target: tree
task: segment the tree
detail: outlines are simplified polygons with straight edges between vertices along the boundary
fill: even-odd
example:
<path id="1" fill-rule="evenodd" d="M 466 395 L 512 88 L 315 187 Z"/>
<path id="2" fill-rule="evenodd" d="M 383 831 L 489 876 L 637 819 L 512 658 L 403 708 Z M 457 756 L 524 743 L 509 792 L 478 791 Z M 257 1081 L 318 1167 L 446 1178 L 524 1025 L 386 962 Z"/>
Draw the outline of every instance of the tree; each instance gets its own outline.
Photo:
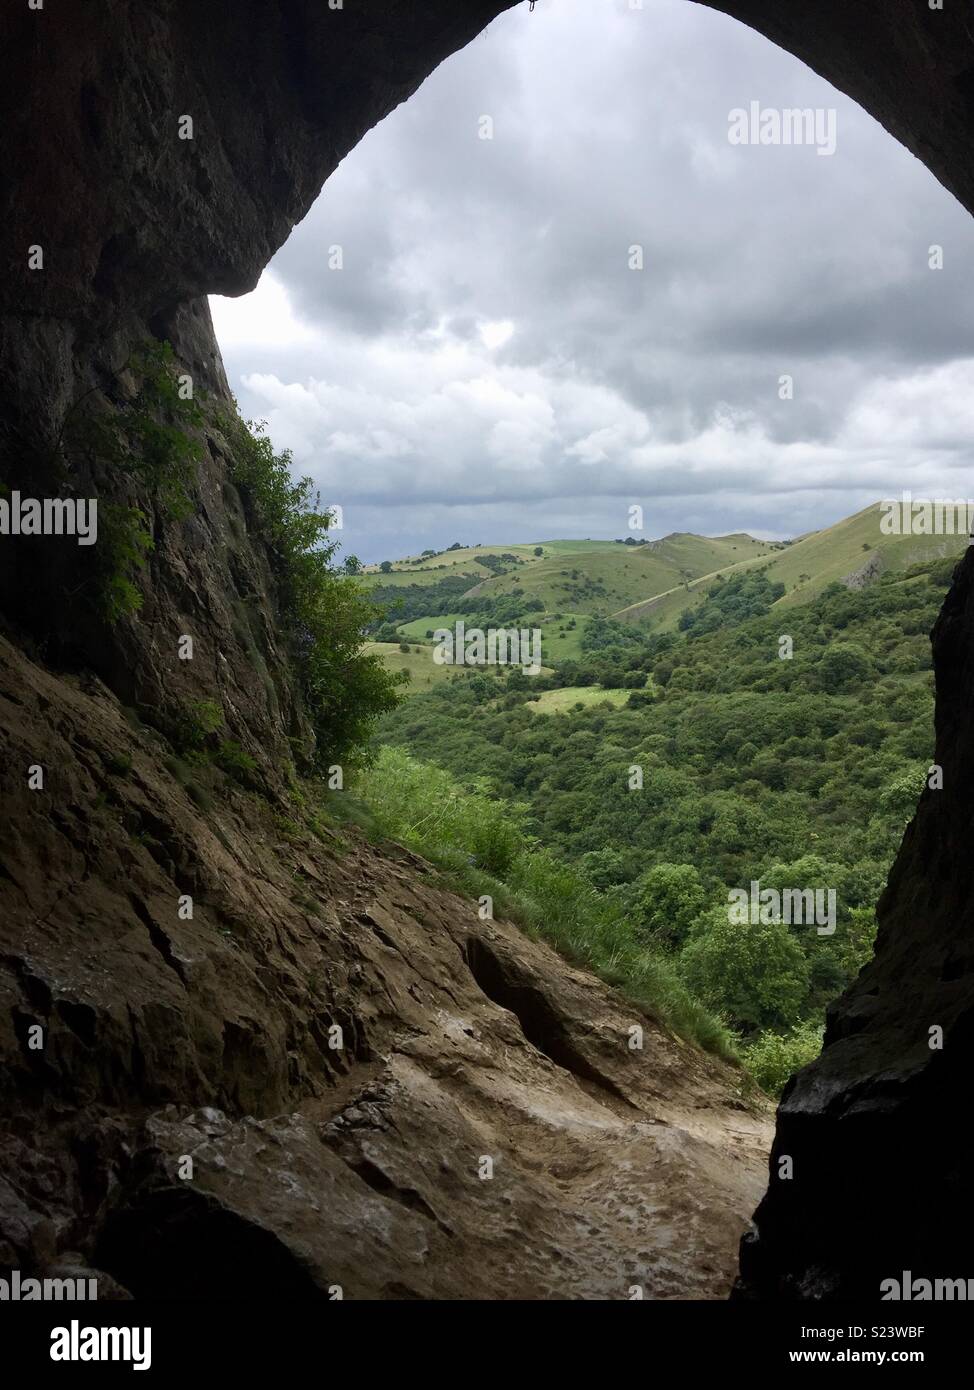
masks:
<path id="1" fill-rule="evenodd" d="M 662 863 L 644 872 L 636 881 L 635 905 L 637 913 L 637 931 L 640 936 L 655 938 L 664 942 L 680 943 L 687 937 L 696 919 L 705 906 L 706 895 L 696 868 L 688 864 Z"/>
<path id="2" fill-rule="evenodd" d="M 927 771 L 923 766 L 917 766 L 901 774 L 888 783 L 879 794 L 879 805 L 884 812 L 894 817 L 900 823 L 905 825 L 914 815 L 920 797 L 926 785 Z"/>
<path id="3" fill-rule="evenodd" d="M 537 545 L 533 550 L 533 554 L 538 557 L 543 556 L 543 547 Z"/>
<path id="4" fill-rule="evenodd" d="M 594 886 L 603 891 L 626 881 L 628 876 L 625 856 L 618 850 L 607 847 L 583 855 L 580 862 L 581 869 Z"/>
<path id="5" fill-rule="evenodd" d="M 383 574 L 387 574 L 391 572 L 393 567 L 392 562 L 388 560 L 385 560 L 380 563 L 379 568 Z"/>
<path id="6" fill-rule="evenodd" d="M 873 958 L 877 926 L 873 906 L 862 906 L 852 909 L 842 931 L 836 940 L 836 953 L 850 980 Z"/>
<path id="7" fill-rule="evenodd" d="M 841 691 L 862 685 L 872 671 L 872 664 L 867 654 L 858 646 L 848 642 L 834 643 L 825 651 L 819 664 L 820 675 L 825 689 L 833 691 Z"/>
<path id="8" fill-rule="evenodd" d="M 689 941 L 680 956 L 681 973 L 689 987 L 708 1005 L 719 1010 L 735 1029 L 750 1035 L 768 1028 L 784 1028 L 793 1025 L 807 999 L 809 987 L 809 966 L 801 947 L 783 923 L 732 923 L 723 909 L 714 913 L 710 929 Z"/>
<path id="9" fill-rule="evenodd" d="M 772 1031 L 764 1032 L 743 1050 L 743 1060 L 747 1070 L 767 1093 L 778 1098 L 791 1076 L 819 1055 L 822 1041 L 822 1027 L 816 1022 L 808 1022 L 797 1026 L 787 1034 L 783 1035 Z"/>

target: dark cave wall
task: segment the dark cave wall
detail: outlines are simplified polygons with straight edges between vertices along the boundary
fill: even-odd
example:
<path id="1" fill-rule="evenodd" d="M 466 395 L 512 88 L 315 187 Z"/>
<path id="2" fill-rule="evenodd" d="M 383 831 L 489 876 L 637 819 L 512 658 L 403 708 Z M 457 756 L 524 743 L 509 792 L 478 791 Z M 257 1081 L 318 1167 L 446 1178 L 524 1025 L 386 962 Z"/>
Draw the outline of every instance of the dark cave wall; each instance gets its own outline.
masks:
<path id="1" fill-rule="evenodd" d="M 275 637 L 275 601 L 267 553 L 242 531 L 240 499 L 227 484 L 228 442 L 209 421 L 190 520 L 171 523 L 146 489 L 71 461 L 66 480 L 62 431 L 72 402 L 94 411 L 123 409 L 130 390 L 123 367 L 144 342 L 169 339 L 195 386 L 218 409 L 231 403 L 205 294 L 246 292 L 316 197 L 325 179 L 364 132 L 407 97 L 441 59 L 475 35 L 503 5 L 482 1 L 395 4 L 358 0 L 336 11 L 323 0 L 241 4 L 234 0 L 67 0 L 39 11 L 8 2 L 0 12 L 0 44 L 6 81 L 0 86 L 0 127 L 4 132 L 4 176 L 0 191 L 3 274 L 0 293 L 0 481 L 27 498 L 65 493 L 142 509 L 152 522 L 155 546 L 140 584 L 145 604 L 138 615 L 107 627 L 91 609 L 93 552 L 59 538 L 6 538 L 0 549 L 0 616 L 30 652 L 66 670 L 92 668 L 127 705 L 158 721 L 178 720 L 187 704 L 221 693 L 231 734 L 271 777 L 309 737 L 285 657 Z M 178 661 L 180 635 L 194 636 L 197 659 Z M 28 268 L 28 249 L 42 247 L 43 269 Z M 193 139 L 179 139 L 181 117 L 193 119 Z"/>
<path id="2" fill-rule="evenodd" d="M 69 404 L 88 391 L 112 406 L 116 372 L 134 345 L 148 336 L 171 339 L 185 367 L 219 400 L 227 389 L 204 298 L 208 292 L 243 293 L 310 206 L 324 180 L 365 131 L 413 91 L 433 67 L 509 5 L 493 0 L 350 0 L 337 12 L 321 0 L 98 0 L 61 0 L 37 12 L 9 0 L 0 14 L 0 124 L 5 136 L 0 198 L 0 478 L 28 495 L 43 495 L 44 469 Z M 964 1276 L 972 1231 L 963 1082 L 972 1059 L 971 854 L 972 644 L 971 561 L 967 555 L 936 630 L 937 760 L 945 769 L 944 791 L 926 794 L 883 895 L 877 958 L 831 1012 L 825 1054 L 792 1083 L 781 1107 L 776 1153 L 794 1157 L 796 1178 L 772 1184 L 742 1255 L 742 1296 L 874 1296 L 878 1279 L 901 1270 Z M 71 552 L 5 541 L 0 551 L 0 615 L 17 640 L 51 662 L 91 666 L 126 702 L 149 705 L 210 694 L 217 679 L 241 741 L 276 762 L 300 720 L 282 655 L 274 647 L 274 612 L 264 554 L 249 540 L 235 545 L 223 440 L 210 436 L 191 522 L 159 526 L 142 615 L 111 630 L 80 622 L 63 597 L 71 586 Z M 935 12 L 917 0 L 705 0 L 791 50 L 859 101 L 974 211 L 974 13 L 958 0 Z M 204 657 L 188 671 L 174 666 L 174 639 L 187 630 L 198 636 Z M 253 697 L 253 642 L 272 675 L 276 693 Z M 27 271 L 27 247 L 44 247 L 45 270 Z M 238 604 L 249 604 L 250 641 L 233 620 Z M 944 1051 L 930 1052 L 927 1029 L 944 1027 Z M 194 119 L 194 140 L 178 140 L 178 119 Z M 81 496 L 89 479 L 70 480 Z"/>
<path id="3" fill-rule="evenodd" d="M 254 287 L 263 267 L 310 207 L 325 179 L 367 130 L 410 95 L 438 62 L 477 34 L 506 4 L 493 0 L 356 1 L 333 11 L 325 0 L 207 0 L 98 0 L 64 0 L 41 11 L 6 4 L 0 22 L 6 81 L 0 99 L 5 141 L 4 239 L 7 270 L 0 306 L 99 325 L 121 308 L 149 315 L 207 293 L 240 294 Z M 27 277 L 23 250 L 40 240 L 51 252 L 44 276 Z M 186 113 L 195 119 L 194 139 L 178 139 L 178 121 Z"/>

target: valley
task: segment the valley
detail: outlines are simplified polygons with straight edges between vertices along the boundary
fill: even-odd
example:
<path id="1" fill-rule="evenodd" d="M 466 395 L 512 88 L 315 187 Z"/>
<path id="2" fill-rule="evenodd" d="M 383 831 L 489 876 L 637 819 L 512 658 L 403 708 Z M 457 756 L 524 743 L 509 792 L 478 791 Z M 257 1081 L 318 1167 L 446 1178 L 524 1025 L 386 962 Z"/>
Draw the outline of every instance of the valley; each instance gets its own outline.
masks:
<path id="1" fill-rule="evenodd" d="M 540 674 L 489 663 L 433 680 L 432 632 L 448 615 L 413 616 L 424 602 L 415 570 L 408 590 L 385 589 L 370 575 L 371 597 L 392 600 L 380 630 L 402 637 L 408 656 L 390 642 L 383 660 L 410 664 L 403 704 L 379 723 L 379 762 L 361 785 L 361 794 L 396 833 L 425 855 L 466 856 L 461 881 L 469 893 L 497 891 L 476 881 L 479 870 L 519 903 L 523 919 L 567 953 L 643 999 L 651 976 L 654 1004 L 672 1026 L 703 1046 L 742 1057 L 756 1083 L 775 1094 L 792 1070 L 818 1052 L 824 1010 L 870 956 L 875 932 L 874 908 L 933 754 L 933 681 L 928 636 L 966 537 L 901 537 L 882 543 L 878 506 L 788 544 L 767 545 L 745 538 L 668 537 L 653 549 L 609 543 L 563 543 L 555 559 L 531 546 L 516 566 L 452 598 L 470 622 L 538 623 L 546 665 Z M 759 949 L 728 929 L 728 900 L 759 885 L 767 893 L 828 895 L 837 917 L 827 934 L 783 922 L 761 922 Z M 427 803 L 466 804 L 469 826 L 495 826 L 514 845 L 496 863 L 466 830 L 400 811 Z M 607 611 L 634 570 L 667 583 L 678 556 L 685 574 L 730 556 L 730 562 L 622 610 Z M 435 609 L 442 591 L 433 556 L 426 559 L 427 606 Z M 588 612 L 550 611 L 569 585 Z M 395 593 L 409 593 L 409 621 L 395 630 Z M 865 580 L 855 577 L 864 557 L 874 561 Z M 410 788 L 396 805 L 389 784 Z M 457 550 L 452 566 L 477 564 Z M 552 862 L 561 865 L 556 889 L 549 881 Z"/>

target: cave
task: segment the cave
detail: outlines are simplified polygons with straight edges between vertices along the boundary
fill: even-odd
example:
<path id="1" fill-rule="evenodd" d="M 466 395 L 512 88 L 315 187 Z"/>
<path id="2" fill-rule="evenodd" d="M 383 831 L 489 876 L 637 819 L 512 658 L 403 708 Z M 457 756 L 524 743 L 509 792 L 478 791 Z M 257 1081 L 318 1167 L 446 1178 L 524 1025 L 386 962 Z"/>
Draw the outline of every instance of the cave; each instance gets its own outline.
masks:
<path id="1" fill-rule="evenodd" d="M 113 1208 L 110 1193 L 126 1174 L 124 1112 L 145 1121 L 147 1107 L 196 1106 L 189 1136 L 171 1116 L 151 1138 L 151 1152 L 180 1154 L 187 1142 L 222 1143 L 221 1115 L 249 1114 L 267 1126 L 302 1094 L 321 1098 L 335 1084 L 307 1021 L 309 989 L 243 888 L 221 885 L 215 866 L 244 853 L 232 830 L 202 828 L 207 857 L 197 863 L 177 831 L 184 811 L 146 773 L 154 727 L 218 682 L 234 708 L 233 736 L 275 787 L 289 747 L 305 733 L 301 703 L 275 652 L 266 554 L 231 540 L 240 503 L 228 481 L 225 443 L 215 436 L 200 463 L 203 512 L 179 530 L 156 531 L 141 622 L 106 630 L 64 599 L 90 580 L 86 547 L 31 548 L 32 537 L 4 537 L 0 550 L 4 836 L 0 970 L 4 1169 L 30 1168 L 30 1186 L 0 1200 L 0 1263 L 52 1268 L 49 1212 L 68 1199 L 56 1222 L 59 1246 L 74 1251 L 94 1231 L 86 1253 L 116 1277 L 157 1290 L 148 1261 L 172 1183 L 163 1164 L 135 1206 Z M 4 267 L 0 306 L 0 472 L 13 493 L 44 498 L 57 474 L 129 506 L 135 494 L 63 446 L 73 404 L 94 393 L 110 407 L 124 397 L 126 372 L 137 343 L 167 339 L 195 380 L 223 400 L 229 394 L 205 296 L 244 294 L 360 138 L 511 2 L 430 0 L 420 6 L 365 0 L 336 9 L 313 1 L 70 0 L 37 8 L 9 2 L 1 13 Z M 966 1276 L 974 1227 L 971 1137 L 963 1098 L 974 1052 L 973 864 L 966 842 L 974 799 L 974 560 L 966 552 L 933 633 L 939 789 L 924 792 L 880 902 L 876 958 L 830 1010 L 823 1055 L 790 1081 L 777 1115 L 770 1184 L 741 1247 L 736 1302 L 874 1299 L 884 1278 Z M 974 213 L 974 16 L 967 5 L 874 0 L 687 0 L 711 5 L 790 51 L 868 111 Z M 101 754 L 122 740 L 129 716 L 137 727 L 141 828 L 174 878 L 211 906 L 230 1021 L 212 1006 L 213 982 L 192 940 L 165 918 L 147 877 L 125 898 L 135 851 L 102 839 L 86 808 L 118 799 Z M 207 1211 L 206 1237 L 226 1242 L 199 1279 L 231 1277 L 235 1260 L 265 1257 L 295 1297 L 320 1291 L 298 1258 L 282 1254 L 257 1225 Z M 505 1011 L 529 1011 L 528 1038 L 560 1068 L 601 1078 L 601 1066 L 569 1047 L 527 986 L 499 986 L 491 955 L 476 947 L 465 958 Z M 404 1297 L 445 1296 L 423 1265 L 419 1214 L 397 1211 Z M 327 1139 L 328 1161 L 372 1123 L 385 1094 L 379 1082 Z M 302 1173 L 320 1141 L 298 1123 L 260 1138 Z M 389 1192 L 413 1192 L 376 1120 L 370 1162 Z M 348 1018 L 378 1008 L 337 954 L 329 967 Z M 51 1033 L 42 1065 L 23 1050 L 24 1021 L 40 1016 Z M 20 768 L 48 762 L 50 807 L 40 810 Z M 422 1204 L 435 1212 L 454 1178 L 432 1174 Z M 51 1099 L 35 1154 L 30 1117 L 42 1089 Z M 202 658 L 180 662 L 175 638 L 193 631 Z M 185 1253 L 162 1242 L 160 1264 L 175 1280 Z M 178 827 L 165 847 L 147 832 L 153 821 Z M 385 1271 L 366 1281 L 365 1297 L 394 1286 Z M 780 1158 L 791 1158 L 798 1182 L 776 1181 Z M 382 951 L 383 920 L 374 916 L 368 951 Z M 284 904 L 282 884 L 265 877 L 261 894 Z M 354 1193 L 347 1200 L 348 1229 L 363 1230 Z M 470 1271 L 470 1296 L 485 1296 L 487 1275 Z M 185 114 L 193 113 L 194 139 L 178 138 Z M 115 821 L 137 814 L 122 796 Z"/>

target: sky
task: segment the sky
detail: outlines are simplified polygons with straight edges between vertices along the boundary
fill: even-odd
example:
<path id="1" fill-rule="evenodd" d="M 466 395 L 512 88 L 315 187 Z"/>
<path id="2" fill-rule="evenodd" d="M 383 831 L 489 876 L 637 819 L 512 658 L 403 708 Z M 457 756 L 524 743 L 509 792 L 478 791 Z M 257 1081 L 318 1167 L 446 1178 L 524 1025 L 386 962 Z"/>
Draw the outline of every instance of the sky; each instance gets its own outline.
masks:
<path id="1" fill-rule="evenodd" d="M 629 536 L 630 507 L 640 505 L 646 539 L 677 531 L 787 538 L 833 522 L 885 496 L 968 498 L 974 415 L 974 221 L 924 167 L 867 114 L 793 57 L 733 19 L 683 0 L 545 0 L 504 13 L 348 154 L 249 296 L 210 299 L 228 374 L 245 417 L 266 420 L 274 445 L 292 450 L 296 473 L 314 478 L 325 505 L 342 507 L 342 550 L 368 563 L 450 545 Z M 815 143 L 741 143 L 741 117 L 755 102 L 771 135 L 776 110 L 807 107 L 822 113 Z M 931 247 L 943 247 L 943 269 L 931 269 Z"/>

